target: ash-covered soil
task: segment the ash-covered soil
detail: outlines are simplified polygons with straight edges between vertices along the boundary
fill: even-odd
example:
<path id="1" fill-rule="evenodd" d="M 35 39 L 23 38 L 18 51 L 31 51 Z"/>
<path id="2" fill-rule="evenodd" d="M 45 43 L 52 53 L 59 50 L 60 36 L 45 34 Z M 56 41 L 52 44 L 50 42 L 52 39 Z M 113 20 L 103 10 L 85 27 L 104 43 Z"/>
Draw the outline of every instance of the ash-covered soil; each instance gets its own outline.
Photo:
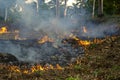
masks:
<path id="1" fill-rule="evenodd" d="M 85 47 L 85 53 L 84 57 L 82 57 L 78 59 L 72 64 L 68 66 L 62 68 L 65 68 L 60 70 L 54 69 L 38 71 L 32 72 L 34 73 L 27 74 L 20 72 L 16 72 L 9 70 L 9 68 L 11 65 L 3 63 L 0 64 L 0 80 L 120 80 L 120 47 L 120 36 L 114 36 L 116 37 L 112 37 L 106 38 L 106 39 L 103 43 L 99 44 L 92 44 L 89 46 Z M 24 67 L 29 65 L 25 65 L 25 66 L 20 69 L 24 69 L 27 68 L 29 71 L 29 67 Z"/>
<path id="2" fill-rule="evenodd" d="M 67 66 L 62 67 L 62 69 L 57 69 L 55 68 L 47 70 L 37 70 L 33 72 L 27 73 L 26 70 L 29 71 L 31 70 L 29 63 L 19 62 L 21 63 L 11 63 L 14 61 L 18 62 L 18 59 L 14 56 L 9 54 L 1 53 L 0 54 L 0 80 L 120 80 L 120 31 L 119 29 L 117 36 L 106 37 L 104 42 L 100 43 L 101 44 L 96 44 L 96 43 L 89 45 L 91 46 L 84 47 L 84 52 L 85 50 L 84 56 L 77 58 L 78 59 L 71 64 Z M 17 66 L 16 68 L 10 69 L 11 66 Z M 32 48 L 28 47 L 30 45 L 26 45 L 22 44 L 20 45 L 26 46 L 31 49 Z M 66 47 L 65 48 L 63 47 L 65 49 L 67 48 L 69 52 L 71 53 L 71 51 L 69 51 L 69 48 Z M 117 27 L 120 29 L 120 26 Z M 53 47 L 56 49 L 55 47 L 51 45 Z M 17 47 L 19 47 L 18 44 Z M 4 46 L 3 49 L 5 48 Z M 13 70 L 15 69 L 16 71 Z M 12 54 L 14 54 L 13 52 Z M 79 54 L 78 52 L 77 54 Z M 81 47 L 80 48 L 81 50 Z M 22 71 L 19 71 L 20 70 Z M 23 72 L 24 71 L 26 72 Z"/>
<path id="3" fill-rule="evenodd" d="M 2 53 L 10 53 L 5 55 L 7 56 L 4 56 L 3 54 L 0 56 L 1 58 L 0 57 L 1 62 L 3 61 L 8 63 L 10 62 L 14 64 L 18 64 L 22 62 L 26 63 L 35 64 L 35 63 L 44 65 L 46 64 L 50 64 L 54 65 L 59 64 L 63 66 L 68 65 L 72 62 L 76 60 L 75 59 L 79 57 L 84 54 L 84 50 L 82 46 L 76 46 L 75 41 L 76 43 L 78 42 L 74 40 L 74 44 L 70 43 L 61 43 L 61 45 L 56 45 L 52 42 L 38 43 L 38 40 L 0 40 L 0 50 Z M 16 59 L 12 58 L 15 57 L 16 57 Z"/>

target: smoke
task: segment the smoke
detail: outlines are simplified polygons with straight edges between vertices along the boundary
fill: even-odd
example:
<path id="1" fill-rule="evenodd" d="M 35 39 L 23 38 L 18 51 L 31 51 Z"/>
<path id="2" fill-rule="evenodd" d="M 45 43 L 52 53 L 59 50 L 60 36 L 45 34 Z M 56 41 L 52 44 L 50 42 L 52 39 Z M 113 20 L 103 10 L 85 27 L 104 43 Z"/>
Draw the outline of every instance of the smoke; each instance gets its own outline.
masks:
<path id="1" fill-rule="evenodd" d="M 81 37 L 88 38 L 93 38 L 91 39 L 98 38 L 103 38 L 107 36 L 117 35 L 118 34 L 118 30 L 119 30 L 116 23 L 111 23 L 105 22 L 107 23 L 94 24 L 91 22 L 89 23 L 88 21 L 88 23 L 80 27 L 76 34 L 80 39 Z M 87 32 L 83 32 L 83 28 L 84 26 Z"/>
<path id="2" fill-rule="evenodd" d="M 54 8 L 50 8 L 50 10 L 45 8 L 42 9 L 43 2 L 42 4 L 39 0 L 38 3 L 37 3 L 32 0 L 29 3 L 24 0 L 9 0 L 3 1 L 5 0 L 0 0 L 1 5 L 0 8 L 4 8 L 3 9 L 7 7 L 8 9 L 12 10 L 13 12 L 18 11 L 20 16 L 19 23 L 23 25 L 19 26 L 20 32 L 21 32 L 20 35 L 22 37 L 30 39 L 39 39 L 45 35 L 47 35 L 52 38 L 56 38 L 55 36 L 61 35 L 62 36 L 66 34 L 67 35 L 69 35 L 75 28 L 79 31 L 77 35 L 78 36 L 95 37 L 102 37 L 107 36 L 105 35 L 109 33 L 111 34 L 116 32 L 117 30 L 115 26 L 117 25 L 115 24 L 104 23 L 102 24 L 95 24 L 87 20 L 89 16 L 89 15 L 86 14 L 86 9 L 84 7 L 86 5 L 82 4 L 78 4 L 82 6 L 82 7 L 76 6 L 76 8 L 68 8 L 67 14 L 68 14 L 67 18 L 61 17 L 61 15 L 60 14 L 60 18 L 56 18 L 55 11 L 55 9 Z M 84 33 L 82 28 L 85 26 L 87 30 L 87 33 Z M 64 13 L 64 9 L 62 8 L 61 7 L 59 11 Z M 40 7 L 37 7 L 37 4 L 39 4 Z M 87 2 L 86 0 L 84 1 L 84 3 Z M 46 6 L 48 6 L 49 7 L 48 3 Z M 20 13 L 19 10 L 19 9 L 21 9 Z M 9 8 L 8 8 L 8 6 L 11 7 Z M 7 4 L 9 3 L 9 5 Z"/>
<path id="3" fill-rule="evenodd" d="M 110 24 L 106 23 L 100 24 L 95 24 L 91 22 L 86 20 L 90 16 L 86 15 L 86 10 L 83 8 L 80 9 L 74 10 L 77 8 L 72 8 L 74 7 L 68 9 L 68 16 L 65 18 L 60 16 L 60 18 L 56 18 L 55 11 L 55 9 L 54 8 L 46 9 L 42 9 L 40 6 L 38 10 L 37 11 L 36 3 L 34 2 L 27 4 L 26 5 L 25 0 L 0 0 L 0 9 L 3 9 L 7 7 L 10 11 L 11 9 L 11 13 L 14 13 L 15 11 L 19 12 L 20 17 L 19 22 L 21 25 L 19 26 L 20 32 L 20 36 L 24 38 L 31 39 L 41 39 L 44 35 L 48 35 L 51 38 L 55 40 L 57 45 L 61 45 L 60 42 L 62 38 L 59 36 L 69 35 L 74 29 L 74 33 L 76 31 L 78 32 L 74 34 L 79 37 L 83 36 L 86 37 L 98 38 L 96 37 L 104 37 L 108 34 L 112 34 L 116 32 L 117 30 L 115 26 L 117 25 L 115 24 Z M 16 43 L 14 44 L 10 41 L 5 41 L 7 42 L 0 43 L 0 52 L 4 52 L 13 54 L 14 55 L 20 60 L 27 61 L 31 61 L 35 62 L 38 61 L 39 63 L 39 58 L 42 59 L 44 59 L 45 55 L 46 57 L 52 54 L 52 55 L 57 52 L 55 48 L 53 47 L 46 47 L 46 45 L 44 45 L 41 47 L 40 48 L 35 46 L 32 44 L 26 47 L 18 44 Z M 87 34 L 83 32 L 83 27 L 85 26 L 87 30 Z M 60 10 L 62 13 L 64 9 L 60 9 Z M 4 11 L 0 11 L 0 12 L 4 13 Z M 42 3 L 39 3 L 39 7 L 41 4 Z M 26 45 L 24 42 L 23 45 Z M 77 14 L 76 12 L 78 10 Z M 49 52 L 49 55 L 48 54 Z"/>
<path id="4" fill-rule="evenodd" d="M 8 52 L 15 56 L 15 57 L 21 61 L 24 61 L 34 63 L 40 63 L 45 64 L 47 63 L 56 65 L 55 64 L 67 65 L 66 64 L 68 63 L 73 59 L 84 53 L 83 49 L 82 48 L 82 47 L 77 48 L 79 49 L 75 49 L 70 46 L 64 47 L 66 46 L 62 46 L 62 48 L 55 48 L 52 43 L 38 44 L 36 41 L 32 40 L 19 41 L 13 40 L 14 41 L 10 40 L 12 41 L 5 40 L 7 41 L 4 40 L 1 40 L 0 43 L 0 51 L 4 53 L 8 53 Z"/>
<path id="5" fill-rule="evenodd" d="M 43 34 L 46 33 L 44 34 L 46 34 L 50 37 L 55 36 L 53 35 L 59 34 L 64 35 L 64 33 L 66 33 L 70 32 L 70 28 L 74 27 L 73 26 L 73 25 L 70 21 L 69 19 L 61 18 L 57 19 L 59 18 L 56 18 L 55 12 L 51 9 L 52 10 L 42 10 L 41 7 L 38 13 L 36 9 L 36 4 L 33 3 L 35 2 L 28 4 L 26 4 L 24 0 L 17 0 L 16 3 L 18 5 L 22 7 L 22 11 L 20 12 L 21 18 L 19 21 L 21 24 L 25 24 L 22 26 L 20 26 L 21 36 L 33 39 L 34 38 L 36 37 L 29 35 L 32 34 L 35 32 L 39 32 L 42 31 L 39 35 Z M 38 34 L 36 34 L 37 36 Z M 37 38 L 39 38 L 38 36 Z M 42 32 L 44 32 L 44 33 L 43 33 Z"/>

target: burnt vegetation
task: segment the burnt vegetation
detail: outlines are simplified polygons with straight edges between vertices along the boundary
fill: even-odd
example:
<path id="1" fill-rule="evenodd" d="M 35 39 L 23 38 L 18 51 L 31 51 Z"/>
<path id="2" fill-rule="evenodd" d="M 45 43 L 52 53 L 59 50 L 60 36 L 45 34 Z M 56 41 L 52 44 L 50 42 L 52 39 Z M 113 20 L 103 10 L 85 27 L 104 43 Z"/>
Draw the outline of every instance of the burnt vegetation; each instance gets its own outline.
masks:
<path id="1" fill-rule="evenodd" d="M 46 0 L 0 0 L 0 80 L 120 80 L 120 6 L 120 0 L 77 0 L 70 5 L 69 0 L 51 0 L 47 2 Z"/>
<path id="2" fill-rule="evenodd" d="M 20 63 L 16 65 L 11 63 L 6 62 L 1 62 L 0 71 L 0 78 L 4 80 L 8 79 L 19 80 L 20 79 L 25 80 L 29 80 L 31 79 L 36 80 L 34 79 L 43 80 L 47 80 L 45 79 L 54 80 L 60 80 L 64 79 L 68 80 L 71 79 L 75 80 L 76 79 L 80 80 L 87 79 L 85 80 L 93 79 L 102 80 L 100 79 L 107 80 L 118 80 L 120 79 L 119 74 L 120 76 L 119 70 L 120 72 L 120 65 L 119 61 L 120 55 L 120 38 L 119 36 L 117 37 L 110 37 L 106 39 L 103 43 L 99 44 L 93 44 L 89 46 L 85 47 L 85 55 L 77 59 L 76 60 L 76 61 L 72 63 L 68 66 L 61 67 L 57 65 L 55 65 L 52 67 L 50 67 L 50 64 L 42 65 L 41 64 L 42 69 L 41 69 L 39 64 L 33 64 L 35 65 L 28 63 L 22 63 L 20 66 Z M 6 55 L 9 56 L 9 61 L 13 62 L 12 61 L 13 59 L 16 60 L 16 58 L 7 54 L 4 54 L 5 55 L 1 57 L 6 57 Z M 35 67 L 32 69 L 30 68 Z M 2 60 L 4 59 L 2 58 L 1 58 Z M 13 58 L 12 60 L 10 59 Z M 47 66 L 48 68 L 45 67 Z"/>

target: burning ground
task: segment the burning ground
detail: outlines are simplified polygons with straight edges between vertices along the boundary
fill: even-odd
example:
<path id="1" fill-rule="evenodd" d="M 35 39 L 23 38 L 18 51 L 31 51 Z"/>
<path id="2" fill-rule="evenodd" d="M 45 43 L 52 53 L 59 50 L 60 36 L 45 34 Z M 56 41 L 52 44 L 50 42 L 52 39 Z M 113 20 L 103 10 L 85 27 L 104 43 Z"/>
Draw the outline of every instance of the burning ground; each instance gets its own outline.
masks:
<path id="1" fill-rule="evenodd" d="M 90 32 L 88 28 L 84 26 L 82 28 L 82 33 L 80 36 L 76 36 L 78 35 L 79 31 L 74 30 L 76 31 L 71 32 L 69 36 L 62 38 L 60 39 L 61 43 L 61 45 L 56 45 L 55 41 L 54 43 L 54 38 L 50 38 L 47 34 L 43 35 L 40 39 L 30 39 L 22 38 L 19 33 L 21 32 L 17 30 L 8 30 L 7 27 L 1 27 L 0 32 L 1 36 L 0 45 L 1 54 L 0 52 L 0 79 L 3 80 L 54 80 L 118 80 L 120 79 L 119 74 L 120 76 L 120 65 L 119 61 L 120 55 L 120 36 L 119 26 L 112 28 L 111 27 L 105 28 L 105 32 L 107 28 L 108 29 L 112 30 L 111 29 L 115 30 L 114 36 L 109 34 L 110 33 L 106 33 L 110 35 L 96 38 L 95 37 L 94 35 L 91 35 L 91 37 L 86 37 L 89 33 Z M 96 30 L 95 28 L 92 32 Z M 8 36 L 9 37 L 4 37 L 4 36 Z M 117 28 L 117 33 L 116 31 Z"/>
<path id="2" fill-rule="evenodd" d="M 98 18 L 98 20 L 94 20 L 90 19 L 90 15 L 86 15 L 86 11 L 82 5 L 81 6 L 80 12 L 76 9 L 74 12 L 74 8 L 68 8 L 68 16 L 61 16 L 64 14 L 58 15 L 58 5 L 53 3 L 54 7 L 49 7 L 52 3 L 48 4 L 48 9 L 42 9 L 41 2 L 39 6 L 37 1 L 38 0 L 33 0 L 28 4 L 26 4 L 26 0 L 16 0 L 12 1 L 0 0 L 1 5 L 0 6 L 1 11 L 0 12 L 4 14 L 1 15 L 0 24 L 0 80 L 119 80 L 120 70 L 120 66 L 119 62 L 120 54 L 119 55 L 120 49 L 120 17 L 115 18 L 103 19 L 107 17 Z M 64 11 L 61 8 L 60 13 Z M 39 11 L 38 9 L 40 5 L 41 6 Z M 56 6 L 56 12 L 54 11 Z M 5 15 L 4 13 L 5 10 Z"/>
<path id="3" fill-rule="evenodd" d="M 113 37 L 109 37 L 104 40 L 105 41 L 99 44 L 95 44 L 95 43 L 90 45 L 90 46 L 85 47 L 85 54 L 83 57 L 79 58 L 73 63 L 68 66 L 61 67 L 61 66 L 57 64 L 53 66 L 54 65 L 47 64 L 43 66 L 44 65 L 37 64 L 33 65 L 25 63 L 20 65 L 21 64 L 14 64 L 14 65 L 11 63 L 1 63 L 0 66 L 0 79 L 3 80 L 119 80 L 120 78 L 120 59 L 119 61 L 120 57 L 120 36 L 117 36 Z M 15 57 L 11 57 L 12 59 L 16 60 L 16 58 Z M 6 56 L 5 53 L 4 56 Z"/>

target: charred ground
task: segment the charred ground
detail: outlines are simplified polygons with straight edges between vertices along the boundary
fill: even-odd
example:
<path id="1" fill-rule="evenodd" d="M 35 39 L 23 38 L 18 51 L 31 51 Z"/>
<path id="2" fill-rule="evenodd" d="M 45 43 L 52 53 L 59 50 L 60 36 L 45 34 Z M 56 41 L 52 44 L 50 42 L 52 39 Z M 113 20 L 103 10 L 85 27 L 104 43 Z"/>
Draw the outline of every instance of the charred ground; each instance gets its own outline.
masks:
<path id="1" fill-rule="evenodd" d="M 114 36 L 107 38 L 106 39 L 103 43 L 99 44 L 93 44 L 87 47 L 85 47 L 85 56 L 81 58 L 77 59 L 77 61 L 69 66 L 67 67 L 62 67 L 65 69 L 59 69 L 61 70 L 56 69 L 44 70 L 39 70 L 32 73 L 27 74 L 25 73 L 19 72 L 15 72 L 11 70 L 9 70 L 9 67 L 12 65 L 5 63 L 1 63 L 0 66 L 0 79 L 3 80 L 119 80 L 120 78 L 120 59 L 120 36 L 118 36 L 112 37 Z M 27 68 L 29 71 L 30 67 L 29 69 L 28 65 L 24 65 L 24 67 L 20 67 L 22 71 L 23 70 Z"/>
<path id="2" fill-rule="evenodd" d="M 35 69 L 32 73 L 31 68 L 33 66 L 37 67 L 37 65 L 39 64 L 33 64 L 35 65 L 29 63 L 19 62 L 17 58 L 14 56 L 10 54 L 0 53 L 0 80 L 119 80 L 120 78 L 120 40 L 120 26 L 119 19 L 116 20 L 118 21 L 115 21 L 118 25 L 117 28 L 119 28 L 116 35 L 110 35 L 112 36 L 102 38 L 101 40 L 103 40 L 102 42 L 98 44 L 96 43 L 92 43 L 91 45 L 87 46 L 81 46 L 83 47 L 85 52 L 84 56 L 78 58 L 78 59 L 68 66 L 64 66 L 62 67 L 58 65 L 53 66 L 49 69 L 45 70 L 39 66 L 38 67 L 41 69 Z M 72 39 L 66 39 L 64 40 L 73 45 L 77 45 L 77 43 Z M 26 43 L 25 41 L 25 44 L 19 44 L 24 46 L 28 46 L 30 45 L 25 45 Z M 114 19 L 111 18 L 112 22 L 114 22 Z M 14 41 L 12 42 L 16 44 L 16 41 Z M 49 63 L 48 66 L 50 66 Z M 15 61 L 14 63 L 12 62 Z M 43 64 L 42 67 L 44 66 Z M 41 46 L 40 44 L 39 46 Z M 53 47 L 52 45 L 51 47 Z M 64 41 L 63 42 L 64 44 Z"/>

